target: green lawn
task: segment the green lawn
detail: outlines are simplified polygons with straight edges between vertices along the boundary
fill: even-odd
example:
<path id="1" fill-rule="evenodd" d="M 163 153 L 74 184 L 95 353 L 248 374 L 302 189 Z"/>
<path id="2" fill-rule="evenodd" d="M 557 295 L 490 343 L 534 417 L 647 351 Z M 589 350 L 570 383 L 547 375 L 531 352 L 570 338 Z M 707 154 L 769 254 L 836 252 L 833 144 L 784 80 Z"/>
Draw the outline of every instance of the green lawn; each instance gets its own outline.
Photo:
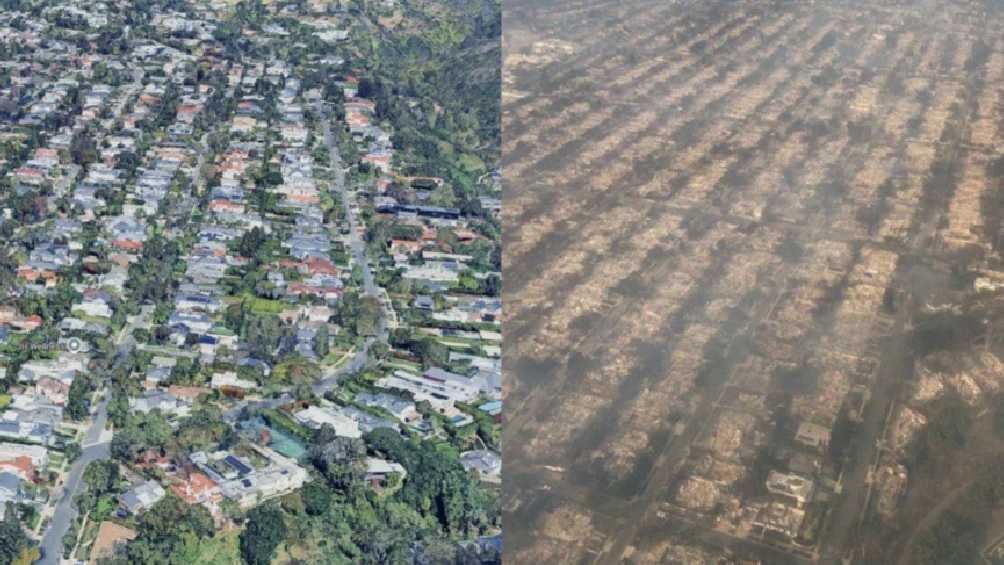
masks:
<path id="1" fill-rule="evenodd" d="M 99 522 L 108 518 L 115 510 L 117 506 L 117 503 L 113 496 L 108 495 L 99 499 L 95 509 L 92 513 L 91 519 Z"/>
<path id="2" fill-rule="evenodd" d="M 53 450 L 49 452 L 49 461 L 48 470 L 58 472 L 61 468 L 65 460 L 65 456 L 61 453 Z"/>
<path id="3" fill-rule="evenodd" d="M 341 349 L 333 349 L 323 358 L 322 363 L 324 366 L 336 367 L 350 359 L 354 349 L 349 349 L 345 350 Z"/>
<path id="4" fill-rule="evenodd" d="M 289 384 L 312 383 L 320 377 L 321 372 L 319 364 L 298 356 L 287 358 L 287 359 L 275 366 L 268 379 L 269 382 L 275 384 Z"/>
<path id="5" fill-rule="evenodd" d="M 279 314 L 286 308 L 286 304 L 280 301 L 260 298 L 251 296 L 245 298 L 252 312 L 259 314 Z"/>
<path id="6" fill-rule="evenodd" d="M 218 533 L 211 538 L 199 540 L 192 536 L 186 536 L 180 551 L 175 557 L 179 563 L 189 563 L 203 565 L 238 565 L 242 563 L 239 551 L 239 534 L 235 531 L 223 533 Z"/>
<path id="7" fill-rule="evenodd" d="M 480 349 L 481 343 L 480 339 L 452 337 L 443 337 L 436 340 L 450 349 L 464 349 L 469 348 Z"/>
<path id="8" fill-rule="evenodd" d="M 88 322 L 100 325 L 110 325 L 111 319 L 99 316 L 86 315 L 83 311 L 78 310 L 76 311 L 71 311 L 71 314 L 75 317 L 86 322 Z"/>
<path id="9" fill-rule="evenodd" d="M 397 359 L 385 362 L 385 366 L 392 368 L 400 369 L 411 372 L 416 373 L 422 372 L 422 368 L 419 364 Z"/>

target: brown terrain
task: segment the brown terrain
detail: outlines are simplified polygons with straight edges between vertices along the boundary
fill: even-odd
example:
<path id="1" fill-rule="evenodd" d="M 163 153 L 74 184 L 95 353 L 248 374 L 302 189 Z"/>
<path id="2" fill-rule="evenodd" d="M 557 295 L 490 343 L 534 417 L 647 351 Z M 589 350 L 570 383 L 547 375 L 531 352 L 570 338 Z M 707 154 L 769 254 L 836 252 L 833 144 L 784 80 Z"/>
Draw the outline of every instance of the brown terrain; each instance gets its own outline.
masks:
<path id="1" fill-rule="evenodd" d="M 504 429 L 507 563 L 718 563 L 747 558 L 769 563 L 885 559 L 913 544 L 911 528 L 888 526 L 901 506 L 925 517 L 940 501 L 914 498 L 909 477 L 911 439 L 928 411 L 914 375 L 931 360 L 916 343 L 923 313 L 970 296 L 974 278 L 998 281 L 1002 177 L 1004 13 L 993 1 L 864 2 L 508 0 L 504 3 L 503 123 L 506 421 Z M 1004 381 L 993 339 L 975 351 L 943 353 L 969 362 L 937 374 L 945 389 L 977 395 L 968 405 L 978 412 Z M 769 476 L 799 477 L 813 486 L 802 499 L 765 485 Z M 963 476 L 944 489 L 965 488 Z"/>

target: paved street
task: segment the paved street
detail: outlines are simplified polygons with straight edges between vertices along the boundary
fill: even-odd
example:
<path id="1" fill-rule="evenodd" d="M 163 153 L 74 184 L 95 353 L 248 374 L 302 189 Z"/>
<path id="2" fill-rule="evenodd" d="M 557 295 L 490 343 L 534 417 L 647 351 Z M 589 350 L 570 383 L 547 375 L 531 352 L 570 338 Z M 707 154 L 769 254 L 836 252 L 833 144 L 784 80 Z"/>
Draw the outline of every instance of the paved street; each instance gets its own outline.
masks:
<path id="1" fill-rule="evenodd" d="M 364 283 L 364 291 L 367 296 L 378 297 L 379 290 L 374 281 L 373 276 L 366 257 L 365 243 L 359 234 L 358 227 L 358 220 L 352 208 L 345 182 L 345 173 L 342 165 L 339 151 L 332 134 L 326 108 L 319 102 L 317 106 L 318 113 L 322 116 L 321 122 L 323 128 L 324 140 L 329 152 L 330 161 L 329 166 L 335 176 L 334 189 L 339 196 L 345 208 L 350 230 L 349 238 L 353 260 L 363 269 Z"/>
<path id="2" fill-rule="evenodd" d="M 887 426 L 890 407 L 896 400 L 897 384 L 902 382 L 902 376 L 911 373 L 913 360 L 910 351 L 909 333 L 906 329 L 910 323 L 909 308 L 902 306 L 897 314 L 894 328 L 882 350 L 881 362 L 877 374 L 877 384 L 873 389 L 873 396 L 866 408 L 863 421 L 858 428 L 848 450 L 843 479 L 844 489 L 833 509 L 821 547 L 821 562 L 835 564 L 853 556 L 870 496 L 868 476 L 877 466 L 881 450 L 879 443 Z"/>
<path id="3" fill-rule="evenodd" d="M 333 188 L 342 201 L 350 227 L 349 242 L 354 263 L 360 266 L 363 274 L 363 289 L 366 296 L 379 299 L 380 289 L 376 284 L 367 258 L 365 242 L 359 233 L 357 217 L 353 211 L 345 181 L 345 176 L 339 151 L 333 137 L 326 109 L 322 103 L 318 102 L 316 108 L 322 124 L 324 140 L 329 152 L 330 161 L 329 166 L 335 177 Z M 328 374 L 314 385 L 314 393 L 321 395 L 334 387 L 342 376 L 356 372 L 365 367 L 368 358 L 370 346 L 378 340 L 373 337 L 368 337 L 350 360 Z M 389 338 L 386 326 L 386 314 L 382 309 L 379 321 L 378 337 L 380 341 L 385 341 Z"/>
<path id="4" fill-rule="evenodd" d="M 85 434 L 82 444 L 82 454 L 71 466 L 55 509 L 53 517 L 41 542 L 42 555 L 41 564 L 59 564 L 63 548 L 63 540 L 77 514 L 77 510 L 72 500 L 79 493 L 82 486 L 82 473 L 89 462 L 110 458 L 110 446 L 109 442 L 97 443 L 107 422 L 107 406 L 110 398 L 107 394 L 99 405 L 92 423 Z"/>
<path id="5" fill-rule="evenodd" d="M 94 414 L 91 425 L 85 433 L 81 444 L 82 452 L 80 457 L 71 465 L 63 486 L 62 492 L 54 510 L 53 517 L 46 530 L 41 543 L 42 557 L 41 564 L 59 564 L 63 548 L 63 539 L 77 515 L 77 511 L 73 500 L 83 487 L 82 472 L 90 462 L 110 458 L 110 442 L 100 440 L 108 419 L 107 407 L 111 397 L 110 391 L 106 388 Z M 110 365 L 112 370 L 128 357 L 135 344 L 135 340 L 132 334 L 133 329 L 148 316 L 152 314 L 152 309 L 144 308 L 139 315 L 132 318 L 115 337 L 117 349 Z"/>

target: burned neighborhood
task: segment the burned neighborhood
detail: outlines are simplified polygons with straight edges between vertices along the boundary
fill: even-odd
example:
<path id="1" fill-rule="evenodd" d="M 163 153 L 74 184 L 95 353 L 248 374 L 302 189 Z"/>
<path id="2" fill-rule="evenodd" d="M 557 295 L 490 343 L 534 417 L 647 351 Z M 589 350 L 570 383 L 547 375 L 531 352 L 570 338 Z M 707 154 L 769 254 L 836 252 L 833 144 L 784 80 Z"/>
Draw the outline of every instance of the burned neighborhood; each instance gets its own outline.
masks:
<path id="1" fill-rule="evenodd" d="M 505 2 L 503 106 L 505 317 L 505 507 L 507 554 L 520 563 L 976 563 L 1002 559 L 1004 485 L 992 470 L 1004 461 L 1003 225 L 1004 139 L 1001 80 L 1004 75 L 1003 5 L 991 1 L 677 2 L 556 2 Z"/>

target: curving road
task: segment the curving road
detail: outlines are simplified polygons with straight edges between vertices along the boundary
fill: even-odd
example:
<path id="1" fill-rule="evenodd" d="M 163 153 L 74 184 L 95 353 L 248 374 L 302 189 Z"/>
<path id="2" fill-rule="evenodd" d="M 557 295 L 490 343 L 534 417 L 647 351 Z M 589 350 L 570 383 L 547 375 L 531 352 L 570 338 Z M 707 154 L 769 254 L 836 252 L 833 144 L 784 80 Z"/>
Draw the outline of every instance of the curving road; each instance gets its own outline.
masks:
<path id="1" fill-rule="evenodd" d="M 62 494 L 55 508 L 53 516 L 41 542 L 42 558 L 38 563 L 46 565 L 54 565 L 60 562 L 63 550 L 63 539 L 77 515 L 77 510 L 72 500 L 81 491 L 83 471 L 90 462 L 110 458 L 110 442 L 98 442 L 107 422 L 107 406 L 110 398 L 107 394 L 99 405 L 95 416 L 82 442 L 82 454 L 71 466 L 62 490 Z"/>
<path id="2" fill-rule="evenodd" d="M 47 565 L 60 563 L 63 549 L 63 539 L 77 515 L 77 510 L 73 501 L 82 488 L 82 474 L 89 462 L 111 458 L 109 441 L 100 442 L 101 436 L 106 427 L 108 416 L 107 409 L 111 396 L 110 392 L 106 391 L 96 410 L 91 423 L 81 443 L 82 452 L 80 457 L 72 463 L 51 520 L 41 541 L 42 559 L 36 563 Z M 134 318 L 132 322 L 126 325 L 116 338 L 117 349 L 109 366 L 112 371 L 127 358 L 136 344 L 131 332 L 138 318 Z"/>

